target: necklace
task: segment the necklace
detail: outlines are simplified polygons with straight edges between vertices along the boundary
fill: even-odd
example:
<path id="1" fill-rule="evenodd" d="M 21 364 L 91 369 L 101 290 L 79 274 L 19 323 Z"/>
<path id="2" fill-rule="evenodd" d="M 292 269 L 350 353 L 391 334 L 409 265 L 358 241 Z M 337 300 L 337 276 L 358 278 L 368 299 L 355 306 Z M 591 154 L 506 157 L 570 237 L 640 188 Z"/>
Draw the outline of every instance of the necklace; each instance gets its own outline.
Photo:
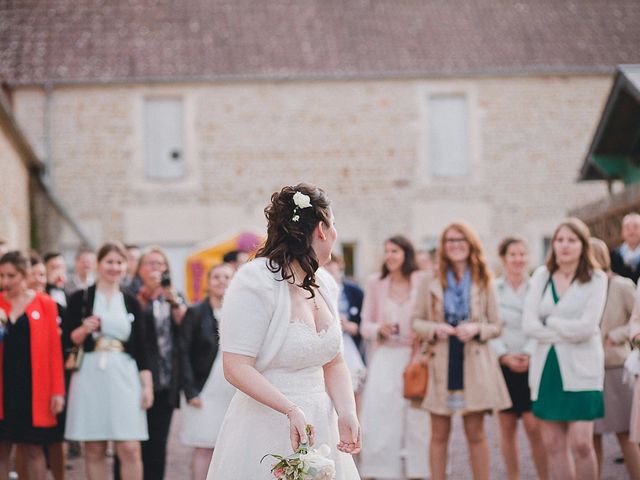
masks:
<path id="1" fill-rule="evenodd" d="M 314 305 L 314 309 L 315 311 L 319 311 L 319 307 L 316 300 L 316 296 L 314 295 L 312 298 L 312 300 Z"/>

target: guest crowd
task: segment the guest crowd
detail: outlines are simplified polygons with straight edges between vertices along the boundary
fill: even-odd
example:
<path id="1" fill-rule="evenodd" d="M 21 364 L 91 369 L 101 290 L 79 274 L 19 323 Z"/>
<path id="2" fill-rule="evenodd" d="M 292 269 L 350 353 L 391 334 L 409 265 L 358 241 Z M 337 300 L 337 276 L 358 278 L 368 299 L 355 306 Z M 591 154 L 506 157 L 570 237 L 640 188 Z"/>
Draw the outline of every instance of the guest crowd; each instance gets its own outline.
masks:
<path id="1" fill-rule="evenodd" d="M 416 251 L 408 238 L 397 234 L 384 242 L 382 264 L 363 289 L 344 278 L 344 264 L 338 254 L 325 267 L 340 286 L 338 309 L 343 332 L 343 354 L 350 371 L 362 429 L 362 450 L 357 461 L 363 479 L 445 479 L 450 456 L 458 458 L 463 445 L 449 445 L 452 417 L 461 415 L 473 479 L 489 479 L 489 448 L 484 424 L 486 414 L 497 414 L 502 455 L 508 479 L 520 479 L 519 457 L 530 454 L 539 479 L 599 479 L 602 459 L 602 434 L 615 433 L 630 478 L 640 479 L 640 359 L 640 296 L 635 285 L 640 275 L 640 215 L 630 213 L 622 222 L 623 245 L 610 252 L 579 219 L 566 219 L 555 229 L 545 264 L 532 273 L 527 242 L 515 234 L 499 243 L 500 276 L 491 273 L 480 238 L 468 223 L 448 224 L 433 252 Z M 107 242 L 96 252 L 83 248 L 76 253 L 73 274 L 68 277 L 64 257 L 55 251 L 41 256 L 0 248 L 0 480 L 7 478 L 12 464 L 21 478 L 46 479 L 48 468 L 56 480 L 65 478 L 65 459 L 75 453 L 81 443 L 88 480 L 108 478 L 107 457 L 111 448 L 116 457 L 113 476 L 125 480 L 163 480 L 173 410 L 182 408 L 181 442 L 193 448 L 191 467 L 193 480 L 205 479 L 226 408 L 236 391 L 224 378 L 218 333 L 225 290 L 246 255 L 235 251 L 209 270 L 206 299 L 190 307 L 172 284 L 168 259 L 163 249 Z M 428 381 L 421 399 L 403 397 L 403 370 L 415 358 L 428 365 Z M 517 442 L 520 419 L 530 446 L 525 453 Z"/>

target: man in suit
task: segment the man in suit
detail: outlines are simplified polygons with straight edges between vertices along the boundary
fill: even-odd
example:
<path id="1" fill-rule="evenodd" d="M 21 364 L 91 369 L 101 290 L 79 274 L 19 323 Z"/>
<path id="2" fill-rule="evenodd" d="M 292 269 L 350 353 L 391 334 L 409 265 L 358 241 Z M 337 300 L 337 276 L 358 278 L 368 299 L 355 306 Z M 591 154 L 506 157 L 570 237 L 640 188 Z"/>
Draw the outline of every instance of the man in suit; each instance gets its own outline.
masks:
<path id="1" fill-rule="evenodd" d="M 77 251 L 75 257 L 73 276 L 65 283 L 65 292 L 69 298 L 74 293 L 79 290 L 87 288 L 95 283 L 96 259 L 96 255 L 94 251 L 85 246 L 81 246 Z"/>
<path id="2" fill-rule="evenodd" d="M 43 258 L 47 278 L 46 293 L 63 309 L 65 309 L 67 305 L 67 297 L 65 291 L 65 286 L 67 282 L 67 276 L 66 263 L 64 258 L 60 252 L 54 251 L 45 254 Z"/>
<path id="3" fill-rule="evenodd" d="M 611 268 L 614 273 L 632 279 L 636 284 L 640 275 L 640 214 L 636 213 L 631 213 L 624 216 L 622 223 L 621 235 L 623 240 L 623 244 L 611 252 Z"/>
<path id="4" fill-rule="evenodd" d="M 338 299 L 339 308 L 342 324 L 343 332 L 350 334 L 364 359 L 363 344 L 359 331 L 359 327 L 361 319 L 361 312 L 364 294 L 363 290 L 356 284 L 344 279 L 344 263 L 343 258 L 336 254 L 332 254 L 330 262 L 325 267 L 334 278 L 340 288 L 340 293 Z"/>

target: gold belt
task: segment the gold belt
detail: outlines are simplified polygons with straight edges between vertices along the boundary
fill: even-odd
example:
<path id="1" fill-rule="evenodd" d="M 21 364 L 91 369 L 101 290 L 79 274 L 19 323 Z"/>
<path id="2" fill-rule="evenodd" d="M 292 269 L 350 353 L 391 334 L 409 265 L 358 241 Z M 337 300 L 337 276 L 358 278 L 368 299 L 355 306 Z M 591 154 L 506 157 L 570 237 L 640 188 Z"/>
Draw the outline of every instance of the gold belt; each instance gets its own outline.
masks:
<path id="1" fill-rule="evenodd" d="M 97 339 L 95 347 L 95 351 L 112 352 L 124 352 L 124 346 L 122 342 L 116 339 L 112 339 L 103 337 Z"/>

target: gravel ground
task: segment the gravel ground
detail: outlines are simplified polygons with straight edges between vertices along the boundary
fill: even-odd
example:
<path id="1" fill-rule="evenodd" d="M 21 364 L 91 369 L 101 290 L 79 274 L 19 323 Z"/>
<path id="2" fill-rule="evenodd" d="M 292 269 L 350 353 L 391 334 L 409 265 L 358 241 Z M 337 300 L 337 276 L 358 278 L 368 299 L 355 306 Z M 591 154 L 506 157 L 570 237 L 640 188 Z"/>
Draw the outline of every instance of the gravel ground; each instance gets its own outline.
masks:
<path id="1" fill-rule="evenodd" d="M 181 445 L 178 438 L 178 434 L 180 426 L 180 414 L 176 411 L 171 430 L 166 480 L 189 480 L 190 450 Z M 472 476 L 468 464 L 468 457 L 461 420 L 455 417 L 450 447 L 450 452 L 457 452 L 450 455 L 450 480 L 471 480 Z M 614 435 L 606 435 L 604 441 L 604 459 L 602 480 L 619 480 L 629 478 L 623 465 L 614 463 L 615 457 L 619 456 L 619 449 Z M 495 417 L 487 417 L 486 424 L 490 442 L 491 462 L 491 478 L 496 479 L 505 479 L 506 475 L 499 450 L 497 434 L 497 425 Z M 526 480 L 536 478 L 535 471 L 529 455 L 528 443 L 522 429 L 520 429 L 521 461 L 521 479 Z M 85 479 L 82 460 L 78 459 L 70 462 L 71 469 L 68 473 L 66 480 L 80 480 Z M 223 480 L 246 480 L 244 479 L 219 479 Z"/>

